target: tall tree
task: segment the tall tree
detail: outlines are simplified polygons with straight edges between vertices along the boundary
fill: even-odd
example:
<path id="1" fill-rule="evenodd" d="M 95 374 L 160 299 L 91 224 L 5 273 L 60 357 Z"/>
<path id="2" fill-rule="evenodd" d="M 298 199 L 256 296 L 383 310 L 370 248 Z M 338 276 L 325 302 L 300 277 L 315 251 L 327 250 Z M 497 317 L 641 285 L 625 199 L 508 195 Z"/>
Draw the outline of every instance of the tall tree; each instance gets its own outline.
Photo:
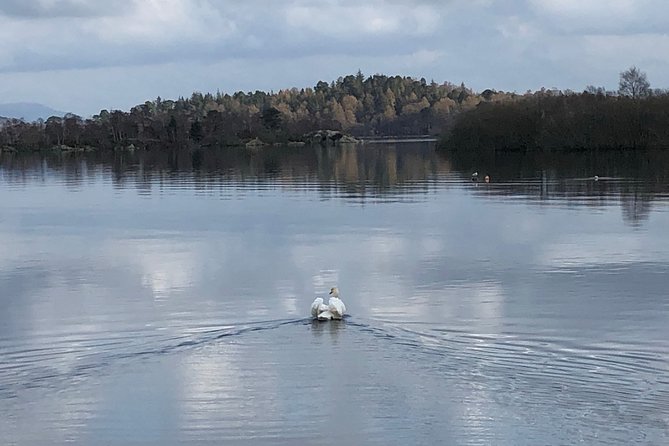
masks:
<path id="1" fill-rule="evenodd" d="M 632 66 L 627 70 L 620 73 L 619 94 L 635 98 L 645 97 L 650 94 L 650 84 L 647 79 L 646 73 L 639 70 L 636 66 Z"/>

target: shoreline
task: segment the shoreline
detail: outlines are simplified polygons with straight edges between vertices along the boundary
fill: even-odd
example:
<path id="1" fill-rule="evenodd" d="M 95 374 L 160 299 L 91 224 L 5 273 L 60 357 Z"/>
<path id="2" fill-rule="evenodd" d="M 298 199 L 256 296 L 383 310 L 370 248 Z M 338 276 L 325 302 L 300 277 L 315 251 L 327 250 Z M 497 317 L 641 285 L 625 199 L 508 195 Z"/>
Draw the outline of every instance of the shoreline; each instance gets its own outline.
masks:
<path id="1" fill-rule="evenodd" d="M 403 142 L 437 142 L 440 140 L 436 137 L 430 136 L 414 136 L 406 137 L 392 136 L 387 137 L 360 137 L 358 138 L 362 143 L 367 144 L 398 143 Z"/>

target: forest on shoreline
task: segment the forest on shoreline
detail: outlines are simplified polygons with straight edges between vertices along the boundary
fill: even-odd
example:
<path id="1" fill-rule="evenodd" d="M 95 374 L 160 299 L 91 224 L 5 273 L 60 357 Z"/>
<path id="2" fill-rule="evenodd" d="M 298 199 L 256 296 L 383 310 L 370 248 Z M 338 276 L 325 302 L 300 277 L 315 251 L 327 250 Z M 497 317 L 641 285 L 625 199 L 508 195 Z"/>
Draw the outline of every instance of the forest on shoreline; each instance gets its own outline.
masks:
<path id="1" fill-rule="evenodd" d="M 0 151 L 36 151 L 52 149 L 63 151 L 225 147 L 229 146 L 275 144 L 335 143 L 345 135 L 361 138 L 419 136 L 440 137 L 440 148 L 472 150 L 551 150 L 574 149 L 669 148 L 669 95 L 667 91 L 651 90 L 644 74 L 634 67 L 621 74 L 620 90 L 615 93 L 592 87 L 581 93 L 546 89 L 522 94 L 488 89 L 478 94 L 463 84 L 439 83 L 409 77 L 377 75 L 366 77 L 360 72 L 329 82 L 320 81 L 312 88 L 281 90 L 277 92 L 193 93 L 190 98 L 171 100 L 156 99 L 133 107 L 130 111 L 104 110 L 88 119 L 72 114 L 30 122 L 17 119 L 0 119 Z M 356 141 L 352 137 L 340 141 Z"/>
<path id="2" fill-rule="evenodd" d="M 539 94 L 521 101 L 486 103 L 459 116 L 447 134 L 440 142 L 440 147 L 447 150 L 488 151 L 526 151 L 593 150 L 659 149 L 669 148 L 669 95 L 640 98 L 583 93 L 570 95 Z"/>
<path id="3" fill-rule="evenodd" d="M 0 130 L 0 148 L 12 150 L 40 150 L 46 148 L 92 148 L 106 150 L 128 148 L 148 149 L 179 146 L 218 147 L 243 145 L 252 140 L 270 144 L 283 144 L 293 142 L 306 142 L 315 131 L 328 130 L 357 137 L 425 135 L 439 135 L 442 126 L 452 114 L 474 107 L 484 98 L 463 85 L 429 82 L 408 77 L 377 75 L 366 77 L 359 72 L 329 83 L 321 81 L 311 88 L 281 90 L 277 92 L 239 92 L 232 94 L 194 92 L 191 97 L 174 100 L 155 99 L 133 107 L 129 112 L 103 110 L 88 120 L 69 114 L 62 117 L 51 117 L 45 121 L 26 122 L 16 119 L 6 120 Z"/>

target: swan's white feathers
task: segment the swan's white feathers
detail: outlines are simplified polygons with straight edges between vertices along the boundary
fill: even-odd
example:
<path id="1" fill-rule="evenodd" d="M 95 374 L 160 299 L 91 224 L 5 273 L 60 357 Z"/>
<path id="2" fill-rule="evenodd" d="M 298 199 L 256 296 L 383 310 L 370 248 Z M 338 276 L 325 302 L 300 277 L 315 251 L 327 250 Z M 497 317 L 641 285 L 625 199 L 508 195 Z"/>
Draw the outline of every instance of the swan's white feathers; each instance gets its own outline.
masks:
<path id="1" fill-rule="evenodd" d="M 321 297 L 317 297 L 313 302 L 311 305 L 311 316 L 314 317 L 318 316 L 318 315 L 321 311 L 320 312 L 321 305 L 325 305 L 323 303 L 323 298 Z"/>
<path id="2" fill-rule="evenodd" d="M 328 306 L 329 310 L 332 314 L 335 319 L 342 319 L 344 314 L 346 310 L 345 306 L 342 300 L 336 297 L 332 297 L 329 299 Z"/>
<path id="3" fill-rule="evenodd" d="M 346 311 L 346 308 L 343 302 L 339 297 L 338 288 L 334 287 L 330 291 L 330 297 L 327 305 L 324 304 L 323 298 L 316 298 L 311 306 L 311 315 L 319 320 L 342 319 Z"/>
<path id="4" fill-rule="evenodd" d="M 334 318 L 334 316 L 329 310 L 325 310 L 317 315 L 317 319 L 320 321 L 330 320 Z"/>

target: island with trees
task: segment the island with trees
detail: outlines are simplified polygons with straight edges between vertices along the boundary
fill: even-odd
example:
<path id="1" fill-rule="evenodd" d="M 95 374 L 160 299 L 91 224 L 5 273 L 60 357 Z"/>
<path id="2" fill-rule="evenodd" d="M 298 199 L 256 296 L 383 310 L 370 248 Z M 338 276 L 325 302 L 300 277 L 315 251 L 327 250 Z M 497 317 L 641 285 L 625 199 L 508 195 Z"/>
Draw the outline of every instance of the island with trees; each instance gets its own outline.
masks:
<path id="1" fill-rule="evenodd" d="M 71 114 L 31 122 L 5 118 L 0 120 L 0 151 L 36 151 L 54 148 L 61 151 L 88 150 L 162 149 L 168 147 L 217 147 L 274 144 L 333 143 L 367 137 L 388 137 L 425 136 L 440 137 L 442 148 L 474 150 L 540 150 L 669 147 L 669 93 L 651 89 L 645 74 L 633 67 L 621 74 L 619 91 L 611 93 L 602 88 L 589 87 L 582 93 L 544 89 L 522 94 L 487 89 L 479 93 L 461 84 L 430 82 L 403 76 L 376 75 L 365 77 L 361 72 L 343 77 L 329 83 L 320 80 L 313 88 L 292 88 L 276 92 L 194 93 L 190 97 L 173 100 L 156 99 L 136 106 L 129 111 L 105 110 L 87 119 Z"/>

